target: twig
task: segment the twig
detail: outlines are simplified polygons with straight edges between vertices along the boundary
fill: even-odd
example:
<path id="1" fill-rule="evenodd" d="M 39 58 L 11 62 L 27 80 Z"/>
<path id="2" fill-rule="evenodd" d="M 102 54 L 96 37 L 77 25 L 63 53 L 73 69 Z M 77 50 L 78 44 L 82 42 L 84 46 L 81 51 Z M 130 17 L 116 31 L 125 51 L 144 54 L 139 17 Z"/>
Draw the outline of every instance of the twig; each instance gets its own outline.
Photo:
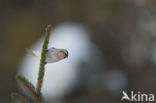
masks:
<path id="1" fill-rule="evenodd" d="M 26 78 L 19 74 L 17 75 L 16 76 L 16 80 L 18 80 L 18 81 L 24 89 L 28 92 L 35 98 L 37 97 L 37 95 L 35 89 L 35 88 L 31 82 L 26 79 Z"/>
<path id="2" fill-rule="evenodd" d="M 29 101 L 24 97 L 17 93 L 11 93 L 11 95 L 10 95 L 12 99 L 16 100 L 18 103 L 30 103 L 30 101 Z"/>
<path id="3" fill-rule="evenodd" d="M 36 92 L 38 96 L 39 102 L 40 103 L 42 100 L 41 88 L 43 83 L 43 79 L 45 71 L 45 67 L 44 69 L 46 61 L 46 55 L 48 47 L 50 32 L 51 28 L 51 24 L 50 26 L 49 24 L 45 30 L 45 38 L 44 43 L 42 49 L 41 57 L 39 70 L 38 77 L 37 85 Z M 38 103 L 37 101 L 36 103 Z"/>
<path id="4" fill-rule="evenodd" d="M 46 29 L 45 30 L 45 38 L 44 43 L 42 48 L 41 57 L 39 70 L 37 83 L 37 87 L 35 88 L 31 82 L 26 79 L 26 78 L 21 75 L 16 75 L 16 80 L 20 81 L 19 82 L 25 90 L 29 92 L 33 97 L 34 101 L 34 103 L 41 103 L 42 99 L 41 87 L 42 87 L 44 75 L 45 69 L 46 57 L 48 46 L 50 33 L 51 25 L 48 25 Z M 11 95 L 12 99 L 16 100 L 19 103 L 30 103 L 26 98 L 17 93 L 11 93 Z"/>

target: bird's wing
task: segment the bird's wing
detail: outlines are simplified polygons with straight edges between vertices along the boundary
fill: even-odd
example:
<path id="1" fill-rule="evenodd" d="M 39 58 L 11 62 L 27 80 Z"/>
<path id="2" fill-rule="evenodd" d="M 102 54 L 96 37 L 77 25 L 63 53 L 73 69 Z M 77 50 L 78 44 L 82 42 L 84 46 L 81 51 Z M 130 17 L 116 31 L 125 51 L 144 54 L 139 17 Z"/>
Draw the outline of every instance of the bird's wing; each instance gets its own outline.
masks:
<path id="1" fill-rule="evenodd" d="M 48 56 L 50 54 L 51 56 L 51 53 L 55 50 L 57 49 L 53 47 L 52 47 L 48 49 Z"/>
<path id="2" fill-rule="evenodd" d="M 47 50 L 53 50 L 57 48 L 51 47 Z"/>

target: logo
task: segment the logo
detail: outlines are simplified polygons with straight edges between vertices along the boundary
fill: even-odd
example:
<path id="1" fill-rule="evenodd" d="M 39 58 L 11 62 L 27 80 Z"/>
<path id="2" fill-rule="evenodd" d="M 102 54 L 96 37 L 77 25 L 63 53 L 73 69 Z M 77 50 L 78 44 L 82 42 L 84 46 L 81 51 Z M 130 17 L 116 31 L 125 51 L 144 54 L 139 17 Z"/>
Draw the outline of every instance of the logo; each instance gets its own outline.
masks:
<path id="1" fill-rule="evenodd" d="M 121 101 L 125 100 L 130 101 L 139 101 L 137 102 L 141 101 L 142 103 L 142 101 L 151 102 L 149 101 L 153 102 L 154 100 L 154 94 L 146 94 L 142 93 L 139 91 L 136 93 L 134 93 L 134 91 L 129 92 L 132 94 L 128 95 L 124 90 L 122 93 L 123 95 L 121 99 Z"/>

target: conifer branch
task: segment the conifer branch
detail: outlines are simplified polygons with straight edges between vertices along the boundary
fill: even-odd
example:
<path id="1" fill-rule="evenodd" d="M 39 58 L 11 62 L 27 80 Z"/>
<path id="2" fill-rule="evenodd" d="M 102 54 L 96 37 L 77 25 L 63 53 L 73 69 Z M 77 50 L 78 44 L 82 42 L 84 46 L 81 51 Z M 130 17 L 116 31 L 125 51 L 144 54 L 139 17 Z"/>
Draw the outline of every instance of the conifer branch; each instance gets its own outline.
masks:
<path id="1" fill-rule="evenodd" d="M 38 97 L 39 101 L 41 101 L 42 100 L 41 89 L 43 83 L 43 79 L 45 71 L 45 67 L 44 69 L 46 61 L 46 55 L 48 47 L 50 32 L 51 28 L 51 24 L 50 26 L 49 24 L 45 30 L 45 38 L 44 43 L 42 49 L 41 57 L 39 70 L 38 77 L 37 86 L 36 90 Z"/>
<path id="2" fill-rule="evenodd" d="M 16 75 L 16 78 L 19 83 L 20 83 L 23 88 L 24 89 L 28 92 L 35 98 L 37 97 L 37 95 L 35 89 L 35 88 L 31 82 L 26 79 L 26 78 L 21 75 L 17 74 L 19 75 Z"/>
<path id="3" fill-rule="evenodd" d="M 49 39 L 51 27 L 51 25 L 48 25 L 46 29 L 45 30 L 45 38 L 42 49 L 41 56 L 39 71 L 38 76 L 37 83 L 37 87 L 35 88 L 33 84 L 24 77 L 21 75 L 16 75 L 16 77 L 17 81 L 21 84 L 23 88 L 33 96 L 34 103 L 41 103 L 42 99 L 41 89 L 42 87 L 45 70 L 46 58 L 46 56 L 48 48 Z M 19 103 L 30 103 L 27 99 L 20 95 L 16 93 L 11 93 L 11 98 L 15 100 Z"/>
<path id="4" fill-rule="evenodd" d="M 30 101 L 29 101 L 25 98 L 19 94 L 17 93 L 11 93 L 11 95 L 10 95 L 12 99 L 16 100 L 18 103 L 30 103 Z"/>

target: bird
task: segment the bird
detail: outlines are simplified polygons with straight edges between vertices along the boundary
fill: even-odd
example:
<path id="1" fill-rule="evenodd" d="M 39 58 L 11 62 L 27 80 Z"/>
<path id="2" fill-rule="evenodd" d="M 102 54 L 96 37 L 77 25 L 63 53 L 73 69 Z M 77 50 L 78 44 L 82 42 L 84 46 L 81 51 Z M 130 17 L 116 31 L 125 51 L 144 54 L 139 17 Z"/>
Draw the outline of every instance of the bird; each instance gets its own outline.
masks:
<path id="1" fill-rule="evenodd" d="M 75 23 L 70 23 L 66 22 L 68 23 L 62 23 L 56 26 L 51 32 L 51 34 L 49 40 L 49 45 L 48 43 L 49 48 L 52 47 L 67 49 L 69 53 L 68 59 L 64 59 L 56 63 L 52 63 L 46 64 L 45 69 L 46 67 L 42 90 L 42 94 L 47 103 L 51 103 L 53 101 L 59 102 L 63 102 L 61 98 L 63 98 L 70 93 L 75 93 L 80 88 L 84 85 L 90 89 L 91 91 L 98 92 L 102 89 L 101 88 L 95 89 L 95 80 L 98 84 L 99 82 L 98 78 L 104 75 L 102 73 L 101 75 L 101 70 L 104 70 L 103 61 L 104 61 L 103 54 L 99 48 L 91 41 L 90 36 L 90 32 L 88 28 L 87 28 L 83 25 Z M 20 73 L 28 79 L 31 83 L 35 85 L 37 84 L 37 80 L 39 69 L 39 60 L 34 60 L 37 59 L 30 55 L 26 52 L 26 53 L 19 64 L 19 73 Z M 34 41 L 34 42 L 29 49 L 40 51 L 42 47 L 42 45 L 44 41 L 44 37 L 41 38 L 37 40 L 39 41 Z M 85 77 L 82 80 L 81 77 Z M 97 77 L 96 81 L 94 78 Z"/>
<path id="2" fill-rule="evenodd" d="M 68 51 L 65 49 L 60 49 L 52 47 L 47 50 L 47 51 L 45 64 L 50 63 L 52 63 L 57 62 L 66 58 L 68 58 Z M 41 52 L 30 49 L 27 49 L 28 54 L 36 57 L 40 59 L 41 59 Z"/>
<path id="3" fill-rule="evenodd" d="M 130 101 L 130 99 L 125 91 L 123 91 L 122 94 L 124 95 L 121 100 L 121 102 L 124 98 L 125 99 Z"/>

